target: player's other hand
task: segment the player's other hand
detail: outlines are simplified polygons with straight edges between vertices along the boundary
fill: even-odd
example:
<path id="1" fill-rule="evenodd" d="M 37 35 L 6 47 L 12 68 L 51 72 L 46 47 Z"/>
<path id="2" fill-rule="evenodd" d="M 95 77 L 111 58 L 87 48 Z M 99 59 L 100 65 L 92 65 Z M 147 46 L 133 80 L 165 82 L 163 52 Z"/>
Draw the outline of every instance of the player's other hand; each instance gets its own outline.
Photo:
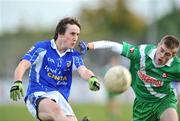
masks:
<path id="1" fill-rule="evenodd" d="M 88 43 L 84 41 L 80 41 L 78 45 L 80 50 L 80 52 L 83 56 L 84 55 L 86 54 L 88 49 L 90 49 L 88 47 Z"/>
<path id="2" fill-rule="evenodd" d="M 22 81 L 18 81 L 20 80 L 17 81 L 16 80 L 10 90 L 10 97 L 13 101 L 17 101 L 18 99 L 22 99 L 20 98 L 24 96 L 24 91 L 22 83 Z"/>
<path id="3" fill-rule="evenodd" d="M 89 84 L 89 89 L 93 91 L 98 91 L 100 88 L 100 84 L 98 80 L 95 76 L 91 76 L 93 77 L 89 78 L 88 82 Z"/>

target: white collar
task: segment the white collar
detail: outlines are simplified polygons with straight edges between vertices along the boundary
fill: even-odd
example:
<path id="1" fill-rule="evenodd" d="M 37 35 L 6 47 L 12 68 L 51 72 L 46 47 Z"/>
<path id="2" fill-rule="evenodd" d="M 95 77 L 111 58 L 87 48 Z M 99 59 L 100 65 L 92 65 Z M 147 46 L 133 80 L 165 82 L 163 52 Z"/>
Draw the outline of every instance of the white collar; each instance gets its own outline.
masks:
<path id="1" fill-rule="evenodd" d="M 153 64 L 157 67 L 163 67 L 164 65 L 158 65 L 155 63 L 154 59 L 155 53 L 157 49 L 154 49 L 149 52 L 151 53 L 148 53 L 148 56 L 153 60 Z M 172 62 L 173 62 L 174 58 L 172 58 L 169 60 L 168 61 L 165 65 L 168 66 L 170 67 Z"/>
<path id="2" fill-rule="evenodd" d="M 68 49 L 64 52 L 62 53 L 61 54 L 57 48 L 57 44 L 56 46 L 55 41 L 53 38 L 51 41 L 51 47 L 57 51 L 57 52 L 60 56 L 61 57 L 67 53 L 68 52 L 72 52 L 73 50 L 72 49 Z"/>

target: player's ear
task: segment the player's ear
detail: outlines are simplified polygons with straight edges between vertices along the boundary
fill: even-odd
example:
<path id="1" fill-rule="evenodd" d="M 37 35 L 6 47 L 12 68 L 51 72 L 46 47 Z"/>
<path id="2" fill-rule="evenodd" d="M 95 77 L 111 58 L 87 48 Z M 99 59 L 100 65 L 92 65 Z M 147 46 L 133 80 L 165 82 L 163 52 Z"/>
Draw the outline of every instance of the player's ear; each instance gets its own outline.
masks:
<path id="1" fill-rule="evenodd" d="M 162 44 L 159 42 L 158 45 L 159 46 Z"/>
<path id="2" fill-rule="evenodd" d="M 63 39 L 64 38 L 64 34 L 58 34 L 59 38 Z"/>
<path id="3" fill-rule="evenodd" d="M 176 53 L 172 55 L 172 57 L 176 56 Z"/>
<path id="4" fill-rule="evenodd" d="M 157 46 L 157 48 L 161 47 L 162 43 L 160 41 Z"/>
<path id="5" fill-rule="evenodd" d="M 172 55 L 173 57 L 177 55 L 178 50 L 177 50 L 173 52 Z"/>

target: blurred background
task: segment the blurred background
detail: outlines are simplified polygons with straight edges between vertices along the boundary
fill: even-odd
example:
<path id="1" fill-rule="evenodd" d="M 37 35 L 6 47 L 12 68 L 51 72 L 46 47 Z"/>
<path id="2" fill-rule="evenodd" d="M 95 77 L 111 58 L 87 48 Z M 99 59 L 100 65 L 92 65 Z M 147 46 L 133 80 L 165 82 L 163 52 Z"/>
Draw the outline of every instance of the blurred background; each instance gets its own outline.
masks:
<path id="1" fill-rule="evenodd" d="M 35 42 L 46 39 L 52 39 L 54 34 L 55 28 L 60 19 L 68 16 L 77 18 L 81 24 L 82 28 L 80 40 L 92 41 L 106 39 L 118 42 L 126 41 L 132 44 L 150 43 L 155 44 L 166 34 L 172 34 L 180 38 L 180 0 L 0 0 L 0 121 L 35 121 L 27 110 L 23 100 L 16 102 L 11 101 L 9 98 L 9 89 L 13 82 L 13 73 L 22 56 L 26 53 Z M 130 121 L 132 113 L 132 102 L 134 98 L 134 95 L 131 89 L 120 95 L 113 97 L 113 99 L 109 98 L 108 94 L 104 87 L 98 92 L 92 92 L 88 90 L 88 85 L 85 81 L 80 79 L 76 72 L 74 76 L 70 98 L 70 102 L 79 120 L 84 116 L 88 116 L 93 121 Z M 129 67 L 129 60 L 126 59 L 108 50 L 89 51 L 86 56 L 83 57 L 87 67 L 94 71 L 103 84 L 103 77 L 106 70 L 114 64 L 111 64 L 112 58 L 116 57 L 116 64 L 120 64 Z M 28 72 L 22 81 L 27 89 L 28 79 Z M 173 84 L 177 87 L 178 87 L 178 84 Z"/>

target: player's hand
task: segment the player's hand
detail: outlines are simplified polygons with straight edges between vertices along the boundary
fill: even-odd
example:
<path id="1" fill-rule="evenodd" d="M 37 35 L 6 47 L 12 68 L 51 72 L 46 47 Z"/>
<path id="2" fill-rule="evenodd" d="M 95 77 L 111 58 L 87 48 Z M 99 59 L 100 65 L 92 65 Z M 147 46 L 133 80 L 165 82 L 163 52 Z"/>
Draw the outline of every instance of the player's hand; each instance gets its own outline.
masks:
<path id="1" fill-rule="evenodd" d="M 20 80 L 17 81 L 16 80 L 10 90 L 10 97 L 13 101 L 17 101 L 17 99 L 22 99 L 20 98 L 24 96 L 24 91 L 22 83 L 22 81 L 18 81 Z"/>
<path id="2" fill-rule="evenodd" d="M 88 47 L 88 43 L 84 41 L 80 41 L 78 45 L 80 49 L 80 53 L 83 55 L 85 55 L 86 54 L 88 49 L 90 49 Z"/>
<path id="3" fill-rule="evenodd" d="M 89 89 L 93 91 L 98 91 L 100 88 L 100 84 L 98 80 L 95 76 L 92 76 L 88 81 L 89 85 Z"/>

